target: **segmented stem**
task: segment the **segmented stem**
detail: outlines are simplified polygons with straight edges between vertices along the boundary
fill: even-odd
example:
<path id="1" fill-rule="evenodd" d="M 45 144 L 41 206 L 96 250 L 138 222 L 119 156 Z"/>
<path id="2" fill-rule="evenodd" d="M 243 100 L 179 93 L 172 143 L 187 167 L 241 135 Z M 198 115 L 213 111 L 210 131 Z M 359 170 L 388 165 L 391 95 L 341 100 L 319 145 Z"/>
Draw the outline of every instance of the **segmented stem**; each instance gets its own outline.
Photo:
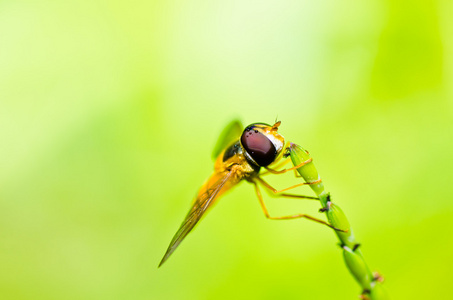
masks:
<path id="1" fill-rule="evenodd" d="M 340 207 L 331 202 L 329 193 L 325 191 L 322 181 L 315 184 L 309 185 L 319 198 L 322 206 L 320 212 L 325 212 L 329 223 L 336 228 L 347 230 L 347 232 L 335 231 L 343 251 L 343 256 L 347 267 L 352 275 L 362 288 L 361 299 L 378 300 L 388 299 L 388 295 L 382 286 L 382 277 L 376 273 L 374 275 L 368 267 L 359 246 L 361 245 L 355 239 L 353 232 L 347 219 Z M 290 156 L 294 166 L 298 165 L 302 162 L 309 160 L 311 157 L 308 152 L 298 145 L 291 143 L 284 156 Z M 312 162 L 297 169 L 298 173 L 303 177 L 306 182 L 313 182 L 320 179 L 317 169 Z"/>

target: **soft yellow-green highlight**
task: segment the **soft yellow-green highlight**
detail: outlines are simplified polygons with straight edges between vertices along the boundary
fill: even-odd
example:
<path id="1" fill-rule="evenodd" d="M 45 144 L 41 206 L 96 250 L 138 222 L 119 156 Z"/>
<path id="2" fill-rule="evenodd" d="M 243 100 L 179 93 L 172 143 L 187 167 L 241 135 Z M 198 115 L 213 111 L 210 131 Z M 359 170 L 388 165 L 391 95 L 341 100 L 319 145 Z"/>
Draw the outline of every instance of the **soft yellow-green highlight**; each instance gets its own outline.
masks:
<path id="1" fill-rule="evenodd" d="M 4 1 L 0 6 L 0 299 L 356 299 L 359 290 L 349 274 L 330 228 L 304 220 L 274 221 L 265 219 L 251 185 L 244 183 L 223 197 L 160 270 L 156 268 L 170 240 L 183 219 L 199 186 L 212 171 L 211 153 L 221 129 L 236 117 L 248 123 L 283 121 L 279 130 L 285 137 L 309 150 L 334 202 L 344 210 L 369 265 L 385 276 L 384 287 L 393 299 L 416 299 L 453 298 L 450 282 L 453 242 L 449 220 L 453 217 L 451 189 L 453 162 L 453 33 L 451 1 L 342 1 L 70 1 Z M 270 213 L 275 216 L 303 212 L 318 216 L 319 202 L 265 197 Z M 266 179 L 279 189 L 301 182 L 290 173 Z M 312 195 L 308 186 L 295 192 Z"/>

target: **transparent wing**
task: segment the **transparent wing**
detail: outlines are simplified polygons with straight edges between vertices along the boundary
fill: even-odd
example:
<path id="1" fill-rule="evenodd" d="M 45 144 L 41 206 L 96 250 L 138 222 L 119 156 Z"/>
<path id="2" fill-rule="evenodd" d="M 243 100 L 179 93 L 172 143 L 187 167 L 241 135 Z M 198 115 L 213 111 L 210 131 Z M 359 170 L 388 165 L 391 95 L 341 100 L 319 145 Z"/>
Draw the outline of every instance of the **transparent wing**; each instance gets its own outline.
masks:
<path id="1" fill-rule="evenodd" d="M 234 141 L 238 139 L 241 135 L 244 129 L 242 124 L 239 120 L 235 119 L 236 120 L 231 121 L 223 130 L 218 139 L 213 151 L 212 156 L 213 160 L 215 160 L 220 153 L 228 146 Z"/>
<path id="2" fill-rule="evenodd" d="M 215 198 L 219 195 L 220 191 L 228 181 L 231 177 L 233 171 L 226 171 L 228 172 L 214 174 L 207 182 L 207 184 L 198 196 L 188 214 L 178 230 L 174 236 L 166 252 L 159 265 L 159 267 L 164 263 L 175 250 L 183 240 L 194 227 L 201 218 L 206 211 L 213 203 Z M 214 182 L 211 184 L 209 183 Z"/>

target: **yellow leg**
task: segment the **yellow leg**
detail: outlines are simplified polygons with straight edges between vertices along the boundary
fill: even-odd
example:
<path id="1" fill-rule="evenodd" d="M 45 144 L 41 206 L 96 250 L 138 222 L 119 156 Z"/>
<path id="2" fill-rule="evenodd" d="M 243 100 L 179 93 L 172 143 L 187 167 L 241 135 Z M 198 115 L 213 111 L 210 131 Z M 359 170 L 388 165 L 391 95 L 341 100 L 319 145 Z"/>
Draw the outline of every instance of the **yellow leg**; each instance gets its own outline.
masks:
<path id="1" fill-rule="evenodd" d="M 288 158 L 283 158 L 283 160 L 274 167 L 277 169 L 282 167 L 289 162 L 290 157 L 286 157 Z M 262 175 L 266 175 L 272 173 L 272 171 L 276 172 L 275 171 L 271 169 L 266 167 L 266 171 L 265 171 L 259 174 L 262 176 Z"/>
<path id="2" fill-rule="evenodd" d="M 345 231 L 335 227 L 324 221 L 313 217 L 309 215 L 305 214 L 299 214 L 286 216 L 274 217 L 270 216 L 270 215 L 266 207 L 257 183 L 254 181 L 251 182 L 254 184 L 256 193 L 262 209 L 266 217 L 266 218 L 276 220 L 296 219 L 297 218 L 305 218 L 321 224 L 323 224 L 335 230 L 345 232 Z"/>
<path id="3" fill-rule="evenodd" d="M 300 195 L 290 194 L 283 193 L 279 194 L 271 194 L 271 196 L 276 197 L 282 197 L 293 198 L 302 199 L 315 200 L 319 200 L 319 198 L 318 197 L 308 196 Z"/>
<path id="4" fill-rule="evenodd" d="M 305 185 L 309 185 L 318 183 L 322 181 L 321 179 L 316 180 L 316 181 L 300 183 L 281 190 L 277 190 L 270 185 L 265 181 L 259 177 L 255 177 L 261 184 L 273 192 L 273 193 L 278 194 L 291 189 L 301 186 Z"/>
<path id="5" fill-rule="evenodd" d="M 291 198 L 304 199 L 315 200 L 319 200 L 319 198 L 314 196 L 310 196 L 291 194 L 281 193 L 271 186 L 266 182 L 260 178 L 258 178 L 263 185 L 265 187 L 273 193 L 270 193 L 270 195 L 274 197 L 284 197 Z M 252 181 L 251 181 L 252 183 L 254 182 Z"/>
<path id="6" fill-rule="evenodd" d="M 314 160 L 311 158 L 303 162 L 296 166 L 291 167 L 291 168 L 280 170 L 279 171 L 271 169 L 272 168 L 265 167 L 267 171 L 273 174 L 283 174 L 289 171 L 295 170 L 307 164 L 312 162 Z"/>

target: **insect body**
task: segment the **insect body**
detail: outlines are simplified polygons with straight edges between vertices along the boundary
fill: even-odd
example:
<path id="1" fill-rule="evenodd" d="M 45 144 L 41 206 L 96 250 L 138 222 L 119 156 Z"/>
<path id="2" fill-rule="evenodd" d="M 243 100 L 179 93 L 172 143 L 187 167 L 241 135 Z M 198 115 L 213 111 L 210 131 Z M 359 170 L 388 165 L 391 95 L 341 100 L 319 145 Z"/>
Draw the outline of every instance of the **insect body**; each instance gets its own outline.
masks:
<path id="1" fill-rule="evenodd" d="M 312 183 L 303 183 L 278 191 L 265 182 L 259 175 L 260 169 L 264 166 L 270 173 L 279 174 L 298 168 L 312 161 L 307 161 L 295 167 L 278 171 L 269 168 L 268 166 L 280 159 L 285 143 L 284 137 L 278 133 L 278 128 L 282 122 L 278 121 L 274 125 L 270 125 L 262 123 L 255 123 L 246 127 L 241 134 L 237 129 L 242 127 L 236 123 L 232 123 L 233 126 L 225 133 L 218 146 L 226 146 L 224 150 L 216 152 L 217 156 L 214 167 L 214 172 L 203 185 L 200 189 L 191 209 L 173 238 L 159 266 L 163 264 L 197 223 L 212 204 L 225 192 L 244 179 L 254 184 L 259 201 L 266 216 L 271 219 L 283 219 L 306 218 L 331 226 L 325 222 L 304 214 L 300 214 L 282 217 L 271 217 L 266 209 L 257 184 L 259 182 L 265 187 L 284 197 L 318 199 L 314 197 L 285 194 L 280 192 L 299 186 Z M 317 184 L 320 180 L 312 182 Z M 237 131 L 236 135 L 231 131 Z"/>

